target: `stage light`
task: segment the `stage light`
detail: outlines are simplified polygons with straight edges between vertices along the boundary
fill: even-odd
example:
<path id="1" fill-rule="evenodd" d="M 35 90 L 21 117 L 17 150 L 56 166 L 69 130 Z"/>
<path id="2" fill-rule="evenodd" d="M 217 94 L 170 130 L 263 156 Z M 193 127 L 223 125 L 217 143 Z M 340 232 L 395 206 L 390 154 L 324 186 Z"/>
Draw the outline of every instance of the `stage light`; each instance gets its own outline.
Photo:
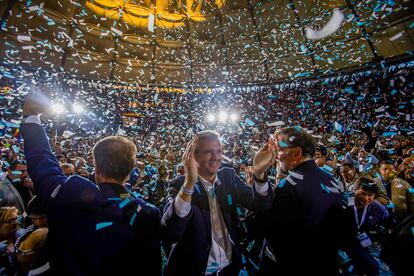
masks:
<path id="1" fill-rule="evenodd" d="M 225 112 L 223 111 L 219 113 L 218 118 L 219 116 L 219 121 L 221 121 L 225 122 L 228 118 L 228 114 Z"/>
<path id="2" fill-rule="evenodd" d="M 234 122 L 238 120 L 238 114 L 234 113 L 233 112 L 230 116 L 231 121 Z"/>
<path id="3" fill-rule="evenodd" d="M 215 120 L 216 119 L 214 114 L 211 113 L 207 115 L 207 120 L 210 122 L 214 122 Z"/>
<path id="4" fill-rule="evenodd" d="M 60 114 L 64 112 L 65 110 L 64 106 L 60 103 L 56 103 L 52 105 L 52 109 L 53 113 L 58 114 Z"/>
<path id="5" fill-rule="evenodd" d="M 83 112 L 84 110 L 83 106 L 82 106 L 78 104 L 74 104 L 73 107 L 73 111 L 78 114 Z"/>

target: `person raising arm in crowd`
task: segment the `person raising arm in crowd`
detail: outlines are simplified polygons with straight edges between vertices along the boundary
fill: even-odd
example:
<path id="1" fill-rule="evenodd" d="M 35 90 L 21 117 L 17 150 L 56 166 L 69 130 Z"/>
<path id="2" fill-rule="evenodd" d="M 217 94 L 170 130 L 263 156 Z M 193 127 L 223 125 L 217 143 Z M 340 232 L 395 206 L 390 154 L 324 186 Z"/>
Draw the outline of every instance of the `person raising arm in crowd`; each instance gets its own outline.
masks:
<path id="1" fill-rule="evenodd" d="M 125 274 L 131 269 L 127 264 L 133 264 L 141 270 L 147 271 L 148 275 L 157 275 L 161 274 L 160 245 L 158 234 L 160 214 L 157 208 L 140 199 L 131 197 L 124 185 L 127 177 L 135 164 L 137 151 L 135 145 L 128 139 L 118 136 L 109 136 L 96 143 L 93 149 L 96 184 L 87 179 L 77 175 L 67 177 L 63 172 L 51 150 L 46 134 L 42 127 L 39 115 L 47 112 L 49 99 L 39 94 L 27 96 L 23 108 L 23 122 L 21 126 L 21 133 L 24 139 L 24 149 L 29 174 L 33 180 L 35 192 L 41 204 L 45 206 L 49 227 L 47 243 L 50 254 L 49 258 L 50 270 L 53 275 L 104 275 Z"/>

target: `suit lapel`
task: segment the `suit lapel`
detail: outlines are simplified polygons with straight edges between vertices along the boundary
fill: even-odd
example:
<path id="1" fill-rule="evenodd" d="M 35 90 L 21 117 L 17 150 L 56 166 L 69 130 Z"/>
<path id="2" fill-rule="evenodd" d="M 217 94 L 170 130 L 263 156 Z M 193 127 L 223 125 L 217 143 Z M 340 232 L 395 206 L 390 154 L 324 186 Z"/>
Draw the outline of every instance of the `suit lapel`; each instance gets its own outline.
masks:
<path id="1" fill-rule="evenodd" d="M 227 229 L 230 231 L 230 218 L 227 214 L 229 213 L 229 208 L 233 203 L 234 205 L 231 191 L 228 191 L 228 185 L 224 184 L 227 183 L 225 175 L 220 170 L 217 175 L 219 179 L 220 183 L 216 188 L 216 194 L 219 206 L 223 216 Z"/>
<path id="2" fill-rule="evenodd" d="M 210 210 L 207 193 L 203 186 L 203 184 L 198 179 L 195 185 L 195 190 L 192 197 L 192 203 L 200 208 L 201 214 L 202 214 L 204 223 L 207 228 L 208 238 L 211 238 L 211 223 Z"/>

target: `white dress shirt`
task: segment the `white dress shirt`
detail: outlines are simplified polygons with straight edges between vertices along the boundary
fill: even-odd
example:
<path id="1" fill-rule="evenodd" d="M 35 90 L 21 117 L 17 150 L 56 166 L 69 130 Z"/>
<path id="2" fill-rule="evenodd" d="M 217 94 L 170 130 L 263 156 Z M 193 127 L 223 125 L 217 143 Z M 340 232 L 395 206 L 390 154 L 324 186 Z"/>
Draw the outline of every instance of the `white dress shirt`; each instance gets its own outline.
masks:
<path id="1" fill-rule="evenodd" d="M 212 184 L 200 176 L 199 177 L 201 183 L 208 195 L 211 222 L 212 242 L 205 275 L 210 275 L 216 273 L 231 264 L 232 249 L 231 242 L 232 242 L 225 223 L 223 217 L 215 192 L 216 187 L 222 183 L 216 175 Z M 174 204 L 175 213 L 180 217 L 184 217 L 188 215 L 191 209 L 191 203 L 185 201 L 177 194 Z M 258 193 L 263 196 L 267 196 L 269 187 L 267 184 L 255 183 L 255 188 Z"/>

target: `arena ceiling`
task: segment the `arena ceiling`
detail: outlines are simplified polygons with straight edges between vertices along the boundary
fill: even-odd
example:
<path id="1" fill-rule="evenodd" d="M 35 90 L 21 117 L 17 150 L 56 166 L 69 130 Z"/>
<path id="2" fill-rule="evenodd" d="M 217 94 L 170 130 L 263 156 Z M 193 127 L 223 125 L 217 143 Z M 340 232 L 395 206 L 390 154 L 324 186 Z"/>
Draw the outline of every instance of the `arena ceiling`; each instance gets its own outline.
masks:
<path id="1" fill-rule="evenodd" d="M 303 77 L 361 65 L 387 58 L 414 54 L 414 1 L 406 0 L 218 0 L 0 0 L 0 13 L 2 17 L 0 49 L 1 64 L 16 70 L 23 68 L 40 68 L 88 79 L 122 81 L 143 84 L 172 85 L 232 85 L 252 83 L 269 83 L 292 77 Z M 305 26 L 318 30 L 328 22 L 335 8 L 339 8 L 345 17 L 340 29 L 332 35 L 320 40 L 309 40 L 305 34 Z"/>

